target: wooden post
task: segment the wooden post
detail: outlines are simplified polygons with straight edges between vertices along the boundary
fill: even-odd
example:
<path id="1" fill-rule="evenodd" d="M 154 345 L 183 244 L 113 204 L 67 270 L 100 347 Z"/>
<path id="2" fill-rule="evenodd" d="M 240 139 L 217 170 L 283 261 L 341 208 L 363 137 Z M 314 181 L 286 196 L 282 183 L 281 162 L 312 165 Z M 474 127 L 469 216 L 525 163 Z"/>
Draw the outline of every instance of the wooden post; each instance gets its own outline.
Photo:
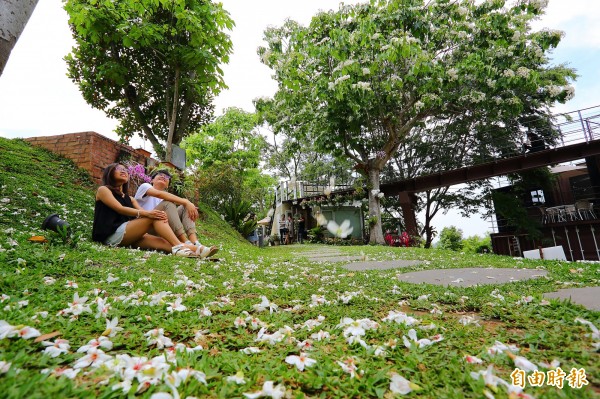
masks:
<path id="1" fill-rule="evenodd" d="M 403 214 L 405 226 L 407 232 L 410 236 L 414 236 L 418 235 L 416 219 L 414 209 L 414 205 L 416 201 L 416 195 L 411 192 L 404 192 L 399 192 L 399 199 Z"/>

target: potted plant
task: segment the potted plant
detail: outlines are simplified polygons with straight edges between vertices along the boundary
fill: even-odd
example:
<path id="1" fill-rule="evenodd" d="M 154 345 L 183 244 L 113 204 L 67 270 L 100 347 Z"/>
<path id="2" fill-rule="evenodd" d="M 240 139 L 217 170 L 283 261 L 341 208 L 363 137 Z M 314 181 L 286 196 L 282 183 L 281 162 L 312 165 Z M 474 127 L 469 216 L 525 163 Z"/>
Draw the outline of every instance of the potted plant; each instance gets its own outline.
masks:
<path id="1" fill-rule="evenodd" d="M 274 246 L 276 246 L 280 245 L 280 236 L 277 234 L 275 234 L 271 236 L 271 239 Z"/>

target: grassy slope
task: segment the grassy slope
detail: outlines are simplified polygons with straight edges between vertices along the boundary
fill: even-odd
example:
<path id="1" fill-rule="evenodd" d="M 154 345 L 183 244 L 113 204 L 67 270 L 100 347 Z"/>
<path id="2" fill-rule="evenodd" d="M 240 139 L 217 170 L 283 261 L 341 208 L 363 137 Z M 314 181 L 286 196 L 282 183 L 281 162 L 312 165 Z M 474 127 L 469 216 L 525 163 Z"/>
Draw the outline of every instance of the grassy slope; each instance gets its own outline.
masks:
<path id="1" fill-rule="evenodd" d="M 447 288 L 401 283 L 395 277 L 399 270 L 351 274 L 339 267 L 314 264 L 296 255 L 297 248 L 284 246 L 260 250 L 247 244 L 216 215 L 204 208 L 205 220 L 199 225 L 202 242 L 223 246 L 218 256 L 224 260 L 216 264 L 127 249 L 109 249 L 89 242 L 94 190 L 84 174 L 67 161 L 17 140 L 0 139 L 0 295 L 7 295 L 0 306 L 0 319 L 12 325 L 30 325 L 45 333 L 57 331 L 72 345 L 69 352 L 56 358 L 43 356 L 41 343 L 16 338 L 0 339 L 0 360 L 13 363 L 8 373 L 0 374 L 0 397 L 121 397 L 123 392 L 110 389 L 121 380 L 104 368 L 86 369 L 73 380 L 40 374 L 40 369 L 70 367 L 83 356 L 75 351 L 105 330 L 104 316 L 96 318 L 96 305 L 75 320 L 56 314 L 73 301 L 73 293 L 89 297 L 88 303 L 103 297 L 110 306 L 108 318 L 118 317 L 123 331 L 111 339 L 115 346 L 107 354 L 154 357 L 165 352 L 146 342 L 145 333 L 159 327 L 174 341 L 191 347 L 201 344 L 206 350 L 177 356 L 177 367 L 189 367 L 206 373 L 208 385 L 188 380 L 177 388 L 181 396 L 242 397 L 242 393 L 258 391 L 266 379 L 283 383 L 294 397 L 389 397 L 390 372 L 398 373 L 423 387 L 410 395 L 427 398 L 482 398 L 484 383 L 473 379 L 468 374 L 493 364 L 497 373 L 507 381 L 514 366 L 506 355 L 490 357 L 485 350 L 497 340 L 518 345 L 522 355 L 536 362 L 558 359 L 568 374 L 571 367 L 585 367 L 589 379 L 597 385 L 600 377 L 598 355 L 592 351 L 588 328 L 573 321 L 578 316 L 600 325 L 599 313 L 555 301 L 547 306 L 540 305 L 541 293 L 564 287 L 565 283 L 588 285 L 598 284 L 598 265 L 524 261 L 495 256 L 472 256 L 433 250 L 368 247 L 339 248 L 349 254 L 363 253 L 371 259 L 421 259 L 427 262 L 407 270 L 471 266 L 548 268 L 549 278 L 494 287 Z M 433 322 L 437 326 L 432 332 L 417 329 L 419 338 L 442 332 L 444 340 L 427 348 L 408 350 L 401 342 L 410 327 L 381 322 L 390 310 L 404 311 L 421 320 L 423 325 Z M 59 212 L 83 237 L 74 250 L 55 239 L 48 244 L 29 243 L 26 238 L 42 233 L 39 227 L 46 215 Z M 367 332 L 363 339 L 373 347 L 398 339 L 396 348 L 387 348 L 387 356 L 381 357 L 357 344 L 347 345 L 338 324 L 341 317 L 368 318 L 381 324 L 377 330 Z M 319 363 L 302 373 L 284 362 L 285 356 L 300 353 L 291 337 L 302 341 L 320 329 L 331 333 L 330 341 L 316 342 L 310 356 Z M 268 324 L 269 334 L 287 325 L 296 331 L 278 344 L 256 343 L 257 330 L 234 326 L 234 320 L 246 311 Z M 537 398 L 588 398 L 597 396 L 590 387 L 579 389 L 547 387 L 525 389 Z M 354 355 L 364 376 L 351 379 L 336 363 Z M 262 294 L 288 311 L 258 313 L 254 308 Z M 466 313 L 477 315 L 482 326 L 460 325 L 457 318 Z M 326 316 L 323 324 L 311 332 L 299 325 L 320 315 Z M 179 296 L 188 310 L 170 313 L 166 307 Z M 242 371 L 247 382 L 241 386 L 226 382 L 226 377 Z M 483 358 L 484 365 L 467 365 L 462 358 L 466 353 Z M 171 392 L 162 382 L 144 392 L 144 398 L 161 391 Z M 259 346 L 263 352 L 247 356 L 238 351 L 249 346 Z M 148 304 L 159 292 L 171 293 L 156 305 Z M 535 298 L 531 304 L 517 305 L 518 301 L 529 294 Z M 490 295 L 497 288 L 506 299 L 503 303 Z M 353 297 L 347 305 L 338 299 L 343 293 Z M 52 277 L 57 282 L 45 285 L 44 277 Z M 443 311 L 442 315 L 429 313 L 437 306 Z M 507 397 L 504 389 L 500 388 L 496 397 Z M 67 287 L 69 281 L 77 282 L 78 288 Z M 431 295 L 427 300 L 417 299 L 422 295 Z M 109 273 L 119 280 L 108 281 Z M 135 381 L 131 393 L 140 386 Z M 318 251 L 323 247 L 305 246 Z"/>

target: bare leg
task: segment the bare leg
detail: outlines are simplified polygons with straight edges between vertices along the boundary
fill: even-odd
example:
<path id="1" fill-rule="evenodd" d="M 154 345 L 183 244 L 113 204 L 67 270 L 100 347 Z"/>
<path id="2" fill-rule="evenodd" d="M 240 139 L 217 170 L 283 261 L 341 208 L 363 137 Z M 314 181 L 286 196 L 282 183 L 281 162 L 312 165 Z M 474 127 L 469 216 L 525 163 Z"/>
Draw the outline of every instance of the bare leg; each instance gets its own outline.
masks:
<path id="1" fill-rule="evenodd" d="M 148 234 L 145 234 L 142 238 L 132 245 L 141 249 L 155 249 L 163 251 L 169 253 L 172 251 L 172 247 L 170 243 L 161 237 L 156 236 Z"/>
<path id="2" fill-rule="evenodd" d="M 167 221 L 163 220 L 144 218 L 135 219 L 128 222 L 124 237 L 120 245 L 122 246 L 126 246 L 139 243 L 138 241 L 142 240 L 151 227 L 172 247 L 181 244 L 169 226 Z M 161 249 L 165 248 L 161 244 L 161 247 L 155 249 Z"/>
<path id="3" fill-rule="evenodd" d="M 196 232 L 196 228 L 195 221 L 191 220 L 187 211 L 185 207 L 180 204 L 177 208 L 177 213 L 180 221 L 183 226 L 185 233 L 191 242 L 194 243 L 198 241 L 198 238 Z"/>

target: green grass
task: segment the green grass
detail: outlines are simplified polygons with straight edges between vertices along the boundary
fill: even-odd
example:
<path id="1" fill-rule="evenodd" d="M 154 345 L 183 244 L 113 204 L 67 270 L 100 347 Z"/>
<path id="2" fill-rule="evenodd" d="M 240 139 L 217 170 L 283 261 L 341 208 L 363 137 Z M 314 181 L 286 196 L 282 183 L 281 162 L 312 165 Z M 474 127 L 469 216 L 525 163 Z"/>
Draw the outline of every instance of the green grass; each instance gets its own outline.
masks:
<path id="1" fill-rule="evenodd" d="M 337 264 L 310 262 L 300 253 L 334 248 L 314 245 L 257 248 L 248 244 L 213 212 L 203 207 L 199 230 L 202 243 L 221 245 L 218 264 L 129 249 L 112 249 L 90 242 L 94 188 L 85 173 L 75 168 L 71 162 L 17 140 L 0 139 L 0 295 L 0 319 L 13 326 L 32 326 L 43 334 L 56 332 L 71 345 L 68 351 L 54 358 L 43 354 L 43 344 L 16 337 L 0 339 L 0 361 L 12 363 L 6 372 L 0 371 L 0 398 L 124 397 L 150 397 L 159 391 L 186 396 L 228 398 L 259 391 L 267 380 L 283 385 L 289 398 L 315 398 L 396 397 L 389 388 L 392 372 L 400 375 L 421 387 L 407 396 L 425 398 L 482 398 L 485 389 L 499 398 L 508 398 L 506 387 L 498 386 L 497 393 L 469 375 L 493 365 L 494 373 L 509 383 L 514 364 L 506 353 L 492 356 L 486 352 L 496 340 L 520 347 L 518 354 L 536 363 L 558 360 L 568 375 L 572 368 L 584 368 L 591 384 L 580 389 L 549 387 L 526 387 L 524 391 L 537 398 L 599 398 L 600 380 L 599 354 L 593 350 L 589 327 L 574 321 L 579 317 L 600 326 L 600 314 L 566 302 L 553 301 L 543 306 L 541 293 L 571 286 L 598 285 L 598 264 L 524 260 L 490 255 L 471 255 L 435 250 L 376 247 L 334 247 L 345 254 L 362 255 L 372 260 L 411 259 L 426 261 L 416 267 L 383 271 L 349 272 Z M 407 271 L 478 266 L 544 268 L 549 277 L 503 285 L 463 288 L 401 283 L 396 276 Z M 114 347 L 104 352 L 113 359 L 101 367 L 83 367 L 74 378 L 56 375 L 60 369 L 69 369 L 86 354 L 76 351 L 106 330 L 104 314 L 96 318 L 99 300 L 111 306 L 105 314 L 110 319 L 117 318 L 122 331 L 109 338 Z M 39 229 L 48 214 L 57 213 L 72 225 L 79 239 L 75 246 L 65 244 L 54 234 L 46 244 L 28 242 L 29 236 L 50 234 Z M 123 356 L 155 358 L 153 366 L 133 379 L 129 393 L 112 389 L 129 375 L 114 370 Z M 312 340 L 312 349 L 306 353 L 318 363 L 302 371 L 284 361 L 287 356 L 301 353 L 296 343 L 321 330 L 330 334 L 329 340 Z M 342 318 L 369 319 L 379 324 L 361 337 L 367 347 L 348 343 L 339 324 Z M 171 342 L 202 350 L 175 353 L 149 344 L 145 334 L 160 327 Z M 402 337 L 415 327 L 419 339 L 441 333 L 445 339 L 424 348 L 405 348 Z M 282 341 L 271 344 L 257 341 L 259 330 L 250 326 L 251 317 L 261 320 L 268 335 L 288 326 L 294 331 L 282 332 Z M 76 318 L 60 312 L 69 307 L 75 293 L 88 297 L 91 313 L 84 312 Z M 420 321 L 419 325 L 410 327 L 381 320 L 391 311 L 402 311 Z M 204 372 L 206 383 L 191 377 L 179 382 L 172 373 L 186 368 Z M 358 369 L 354 379 L 337 363 L 353 357 Z M 273 312 L 256 310 L 263 295 L 279 307 Z M 169 312 L 166 308 L 179 297 L 188 310 Z M 476 316 L 480 325 L 463 325 L 459 321 L 464 314 Z M 463 359 L 466 354 L 480 357 L 484 364 L 469 364 Z M 239 385 L 226 379 L 242 371 L 245 382 Z M 323 316 L 321 324 L 310 331 L 302 325 Z M 239 350 L 256 346 L 262 352 L 246 355 Z M 245 327 L 234 324 L 238 318 L 249 319 Z M 531 303 L 520 303 L 526 295 L 534 297 Z M 168 353 L 169 362 L 155 360 Z M 432 331 L 418 328 L 434 323 Z M 386 350 L 383 356 L 376 355 L 377 348 Z M 77 283 L 77 288 L 68 287 L 68 281 Z M 491 295 L 503 295 L 504 302 Z"/>

